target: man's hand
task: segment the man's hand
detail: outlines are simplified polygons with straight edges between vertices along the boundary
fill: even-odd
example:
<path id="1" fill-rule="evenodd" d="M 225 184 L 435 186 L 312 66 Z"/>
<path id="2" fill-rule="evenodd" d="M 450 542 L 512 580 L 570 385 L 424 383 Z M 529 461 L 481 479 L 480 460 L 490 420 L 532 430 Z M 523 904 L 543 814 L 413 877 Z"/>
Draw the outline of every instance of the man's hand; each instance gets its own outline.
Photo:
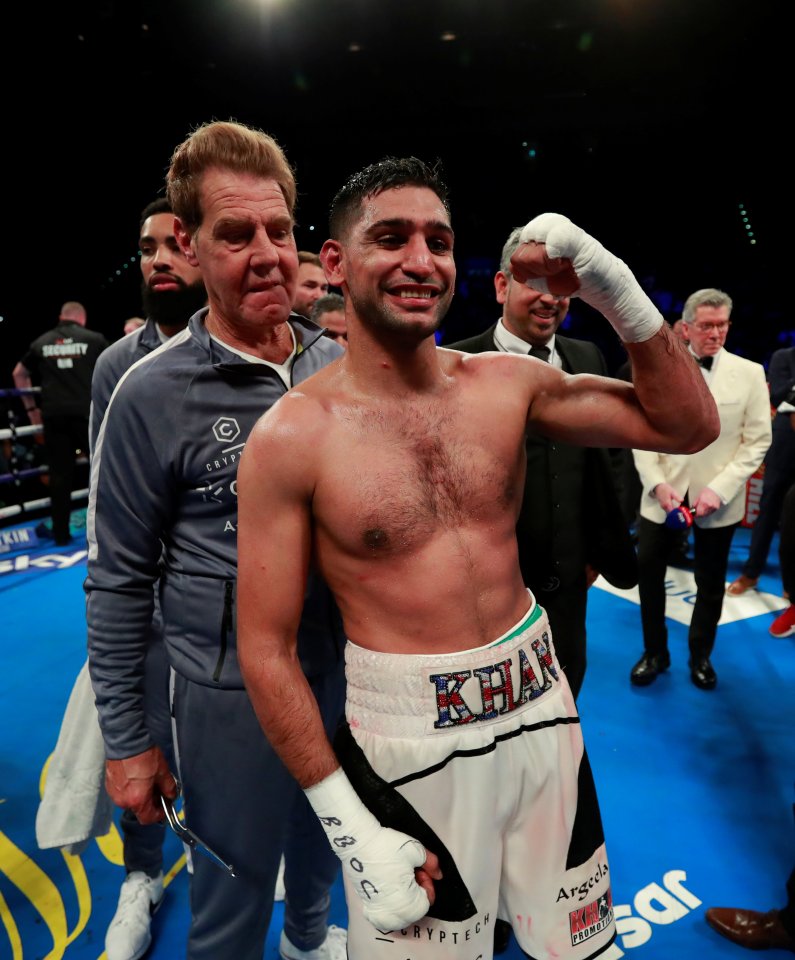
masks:
<path id="1" fill-rule="evenodd" d="M 36 426 L 42 426 L 43 422 L 40 407 L 32 407 L 30 408 L 26 408 L 26 413 L 30 424 Z M 35 437 L 36 442 L 39 442 L 39 438 L 41 438 L 41 442 L 44 443 L 44 438 L 42 433 L 37 433 Z"/>
<path id="2" fill-rule="evenodd" d="M 656 499 L 665 512 L 667 514 L 682 504 L 683 499 L 672 486 L 664 482 L 655 485 L 653 493 Z"/>
<path id="3" fill-rule="evenodd" d="M 712 490 L 708 486 L 702 489 L 692 506 L 692 512 L 695 517 L 704 517 L 710 515 L 720 508 L 723 504 L 719 496 Z"/>
<path id="4" fill-rule="evenodd" d="M 518 246 L 510 261 L 512 274 L 518 282 L 533 285 L 532 281 L 541 278 L 546 278 L 546 283 L 549 293 L 558 296 L 569 296 L 577 292 L 580 285 L 573 267 L 571 260 L 562 257 L 552 258 L 547 255 L 545 244 L 531 241 Z"/>
<path id="5" fill-rule="evenodd" d="M 173 800 L 178 796 L 177 782 L 170 770 L 162 751 L 156 746 L 140 754 L 120 760 L 106 760 L 105 787 L 114 804 L 125 809 L 130 809 L 142 824 L 154 823 L 165 819 L 160 800 L 161 795 Z"/>

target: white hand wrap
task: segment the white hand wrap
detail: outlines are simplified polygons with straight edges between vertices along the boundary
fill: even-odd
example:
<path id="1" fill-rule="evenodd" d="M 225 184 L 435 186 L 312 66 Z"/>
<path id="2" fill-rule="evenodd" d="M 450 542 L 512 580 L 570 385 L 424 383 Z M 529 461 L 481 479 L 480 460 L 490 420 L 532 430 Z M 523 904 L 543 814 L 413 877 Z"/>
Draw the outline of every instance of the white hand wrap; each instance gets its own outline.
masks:
<path id="1" fill-rule="evenodd" d="M 564 216 L 552 213 L 544 213 L 531 220 L 522 230 L 520 237 L 522 243 L 533 241 L 545 244 L 548 257 L 569 259 L 580 283 L 580 288 L 575 295 L 597 309 L 608 319 L 624 342 L 641 342 L 649 339 L 663 326 L 664 319 L 637 281 L 625 263 L 605 249 L 601 244 Z M 545 293 L 549 292 L 545 277 L 527 281 L 528 286 Z"/>
<path id="2" fill-rule="evenodd" d="M 405 834 L 382 826 L 364 805 L 342 770 L 338 769 L 319 783 L 305 789 L 305 794 L 324 828 L 332 848 L 342 862 L 345 875 L 364 903 L 363 914 L 380 931 L 400 929 L 424 916 L 430 907 L 427 893 L 416 883 L 414 868 L 422 866 L 427 855 L 422 844 Z"/>

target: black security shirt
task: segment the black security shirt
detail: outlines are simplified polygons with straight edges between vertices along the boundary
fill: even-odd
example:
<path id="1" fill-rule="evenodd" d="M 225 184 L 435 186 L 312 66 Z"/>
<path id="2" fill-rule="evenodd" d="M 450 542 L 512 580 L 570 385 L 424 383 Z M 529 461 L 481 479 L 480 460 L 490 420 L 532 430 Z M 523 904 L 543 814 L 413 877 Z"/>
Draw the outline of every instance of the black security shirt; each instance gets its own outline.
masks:
<path id="1" fill-rule="evenodd" d="M 21 362 L 30 373 L 32 381 L 41 387 L 41 396 L 39 404 L 43 417 L 62 416 L 89 416 L 91 395 L 91 383 L 94 367 L 100 354 L 109 344 L 103 335 L 71 321 L 63 321 L 33 341 Z"/>

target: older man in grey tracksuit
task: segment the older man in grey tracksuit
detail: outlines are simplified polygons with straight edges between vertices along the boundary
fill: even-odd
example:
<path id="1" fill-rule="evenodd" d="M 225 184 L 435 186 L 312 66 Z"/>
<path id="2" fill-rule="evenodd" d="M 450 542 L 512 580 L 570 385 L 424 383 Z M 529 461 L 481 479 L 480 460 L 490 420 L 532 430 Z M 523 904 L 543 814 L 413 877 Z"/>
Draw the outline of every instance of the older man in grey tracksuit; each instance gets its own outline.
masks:
<path id="1" fill-rule="evenodd" d="M 194 862 L 193 888 L 200 888 L 205 919 L 195 915 L 193 926 L 232 924 L 243 935 L 251 923 L 264 939 L 270 917 L 276 873 L 291 806 L 306 803 L 263 736 L 243 686 L 235 650 L 236 468 L 246 437 L 261 413 L 287 391 L 287 385 L 270 366 L 249 362 L 212 339 L 203 324 L 205 311 L 193 317 L 187 329 L 127 373 L 107 410 L 94 453 L 89 528 L 88 618 L 90 667 L 109 757 L 133 756 L 152 744 L 140 702 L 141 671 L 153 609 L 152 583 L 159 577 L 166 649 L 175 672 L 174 712 L 177 729 L 177 747 L 188 825 L 236 868 L 238 879 L 229 878 L 203 857 Z M 321 580 L 309 583 L 302 635 L 302 664 L 326 710 L 332 732 L 344 702 L 343 637 L 336 607 Z M 304 346 L 292 368 L 292 382 L 300 382 L 342 351 L 309 322 L 292 315 L 290 322 Z M 313 878 L 324 902 L 339 865 L 332 853 L 325 876 L 316 869 L 328 847 L 321 832 L 316 843 L 287 857 L 292 864 L 304 863 L 302 888 L 310 902 Z M 325 901 L 319 919 L 325 924 Z"/>
<path id="2" fill-rule="evenodd" d="M 344 932 L 327 928 L 331 888 L 339 866 L 303 796 L 262 733 L 240 676 L 235 641 L 237 466 L 245 441 L 259 416 L 296 385 L 343 353 L 316 325 L 289 312 L 298 264 L 292 230 L 293 182 L 278 148 L 266 135 L 235 123 L 212 123 L 192 133 L 181 149 L 197 204 L 175 198 L 175 233 L 185 254 L 201 266 L 210 307 L 193 315 L 186 329 L 131 367 L 119 382 L 100 426 L 93 455 L 88 525 L 89 568 L 86 582 L 90 669 L 108 758 L 107 779 L 112 797 L 147 823 L 159 817 L 159 795 L 175 793 L 171 775 L 147 728 L 141 701 L 143 667 L 153 608 L 153 583 L 158 582 L 166 648 L 174 673 L 173 712 L 187 826 L 236 869 L 232 878 L 206 857 L 193 858 L 188 960 L 261 960 L 271 915 L 276 874 L 283 848 L 287 861 L 285 927 L 279 950 L 284 958 L 344 958 Z M 300 658 L 328 730 L 334 731 L 344 700 L 343 636 L 338 611 L 323 581 L 310 575 L 302 624 Z"/>

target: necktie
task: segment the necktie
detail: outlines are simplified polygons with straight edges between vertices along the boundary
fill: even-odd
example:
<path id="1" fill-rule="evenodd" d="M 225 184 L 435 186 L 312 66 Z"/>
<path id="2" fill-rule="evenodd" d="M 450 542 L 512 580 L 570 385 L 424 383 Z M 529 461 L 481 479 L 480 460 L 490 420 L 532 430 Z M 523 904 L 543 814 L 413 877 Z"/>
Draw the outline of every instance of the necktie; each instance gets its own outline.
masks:
<path id="1" fill-rule="evenodd" d="M 696 357 L 698 364 L 707 370 L 711 370 L 713 363 L 713 356 L 706 356 L 704 357 Z"/>
<path id="2" fill-rule="evenodd" d="M 537 358 L 548 363 L 551 352 L 549 348 L 545 346 L 532 346 L 528 354 Z"/>

